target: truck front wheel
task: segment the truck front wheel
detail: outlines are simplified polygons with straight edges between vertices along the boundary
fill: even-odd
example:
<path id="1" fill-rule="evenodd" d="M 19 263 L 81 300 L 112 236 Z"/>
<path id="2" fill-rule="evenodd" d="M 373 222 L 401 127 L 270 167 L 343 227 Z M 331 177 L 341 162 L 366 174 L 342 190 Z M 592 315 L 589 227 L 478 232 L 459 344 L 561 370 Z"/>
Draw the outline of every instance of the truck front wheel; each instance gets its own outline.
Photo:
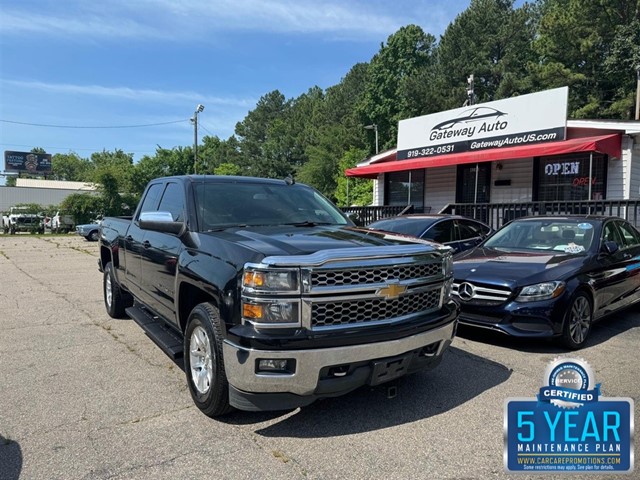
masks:
<path id="1" fill-rule="evenodd" d="M 104 268 L 103 281 L 103 288 L 105 308 L 110 317 L 118 319 L 126 317 L 125 309 L 133 304 L 132 299 L 128 293 L 123 292 L 119 285 L 118 285 L 113 272 L 113 265 L 110 261 Z"/>
<path id="2" fill-rule="evenodd" d="M 203 303 L 196 306 L 192 311 L 188 319 L 184 337 L 184 362 L 188 386 L 195 404 L 206 415 L 212 417 L 220 416 L 233 410 L 229 403 L 229 389 L 222 354 L 222 331 L 218 309 L 210 303 Z"/>

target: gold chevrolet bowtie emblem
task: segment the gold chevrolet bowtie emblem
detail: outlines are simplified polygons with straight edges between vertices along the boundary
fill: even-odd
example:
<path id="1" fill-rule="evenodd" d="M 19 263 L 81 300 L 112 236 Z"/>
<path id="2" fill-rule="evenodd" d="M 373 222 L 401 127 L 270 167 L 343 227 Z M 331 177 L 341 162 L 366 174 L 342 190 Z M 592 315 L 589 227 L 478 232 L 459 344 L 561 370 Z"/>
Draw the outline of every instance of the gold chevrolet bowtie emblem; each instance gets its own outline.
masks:
<path id="1" fill-rule="evenodd" d="M 388 300 L 389 299 L 393 299 L 398 297 L 406 291 L 407 287 L 403 285 L 395 284 L 390 284 L 381 288 L 376 291 L 376 296 L 383 297 Z"/>

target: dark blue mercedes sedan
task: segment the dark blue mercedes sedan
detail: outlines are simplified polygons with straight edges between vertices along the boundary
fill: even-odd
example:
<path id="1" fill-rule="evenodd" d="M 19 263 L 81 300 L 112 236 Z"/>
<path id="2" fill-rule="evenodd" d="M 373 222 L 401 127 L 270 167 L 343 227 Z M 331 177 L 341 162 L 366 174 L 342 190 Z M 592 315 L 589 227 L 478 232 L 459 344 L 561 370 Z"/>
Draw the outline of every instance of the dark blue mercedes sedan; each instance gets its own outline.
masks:
<path id="1" fill-rule="evenodd" d="M 584 347 L 594 321 L 637 302 L 640 298 L 640 234 L 628 221 L 615 217 L 584 216 L 552 217 L 537 216 L 517 219 L 504 226 L 478 247 L 454 256 L 454 279 L 453 292 L 461 307 L 459 323 L 495 330 L 509 335 L 527 337 L 557 337 L 569 350 Z"/>

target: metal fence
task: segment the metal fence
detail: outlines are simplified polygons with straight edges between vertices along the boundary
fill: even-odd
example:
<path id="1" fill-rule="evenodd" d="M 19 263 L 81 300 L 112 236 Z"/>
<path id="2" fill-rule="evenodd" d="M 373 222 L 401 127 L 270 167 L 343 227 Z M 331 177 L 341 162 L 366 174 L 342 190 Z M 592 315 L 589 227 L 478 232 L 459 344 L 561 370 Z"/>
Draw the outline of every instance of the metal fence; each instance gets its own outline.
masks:
<path id="1" fill-rule="evenodd" d="M 390 217 L 403 214 L 416 213 L 416 210 L 412 204 L 408 206 L 360 206 L 342 207 L 341 209 L 356 225 L 365 226 L 382 218 Z"/>
<path id="2" fill-rule="evenodd" d="M 495 229 L 499 228 L 505 223 L 518 217 L 538 215 L 604 215 L 622 217 L 640 229 L 640 200 L 603 200 L 599 201 L 564 201 L 542 202 L 500 203 L 472 204 L 449 204 L 438 213 L 461 215 L 483 221 Z M 381 218 L 408 213 L 429 213 L 430 207 L 425 207 L 423 211 L 418 212 L 413 206 L 370 206 L 366 207 L 346 207 L 341 209 L 346 213 L 359 225 L 366 225 Z"/>
<path id="3" fill-rule="evenodd" d="M 636 227 L 640 227 L 640 200 L 604 200 L 600 201 L 565 201 L 543 202 L 470 204 L 450 204 L 441 211 L 441 213 L 462 215 L 480 220 L 497 229 L 505 223 L 519 217 L 525 216 L 546 215 L 560 216 L 569 215 L 599 215 L 616 216 L 626 219 Z"/>

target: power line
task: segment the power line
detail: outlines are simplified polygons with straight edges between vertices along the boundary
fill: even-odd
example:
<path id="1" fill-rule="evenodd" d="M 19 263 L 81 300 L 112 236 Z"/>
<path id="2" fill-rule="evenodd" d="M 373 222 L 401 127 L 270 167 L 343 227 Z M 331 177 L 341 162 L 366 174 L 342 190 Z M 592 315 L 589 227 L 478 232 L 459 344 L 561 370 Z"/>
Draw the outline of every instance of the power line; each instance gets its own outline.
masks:
<path id="1" fill-rule="evenodd" d="M 199 127 L 203 128 L 206 132 L 207 131 L 210 135 L 215 136 L 208 128 L 206 128 L 204 124 L 200 121 L 199 122 Z"/>
<path id="2" fill-rule="evenodd" d="M 148 127 L 166 125 L 179 123 L 189 121 L 189 119 L 184 119 L 166 122 L 162 122 L 149 124 L 125 125 L 111 126 L 88 126 L 66 125 L 44 124 L 40 124 L 0 119 L 0 122 L 20 125 L 37 127 L 58 128 L 83 129 L 110 129 L 133 128 Z"/>
<path id="3" fill-rule="evenodd" d="M 75 151 L 86 151 L 99 152 L 106 149 L 105 147 L 93 148 L 85 148 L 63 147 L 55 147 L 43 145 L 35 145 L 36 146 L 42 148 L 46 150 L 64 150 Z M 117 148 L 120 150 L 124 151 L 128 153 L 152 153 L 156 151 L 152 150 L 131 150 L 124 148 Z M 27 144 L 0 143 L 0 145 L 6 146 L 34 148 L 34 145 Z"/>

